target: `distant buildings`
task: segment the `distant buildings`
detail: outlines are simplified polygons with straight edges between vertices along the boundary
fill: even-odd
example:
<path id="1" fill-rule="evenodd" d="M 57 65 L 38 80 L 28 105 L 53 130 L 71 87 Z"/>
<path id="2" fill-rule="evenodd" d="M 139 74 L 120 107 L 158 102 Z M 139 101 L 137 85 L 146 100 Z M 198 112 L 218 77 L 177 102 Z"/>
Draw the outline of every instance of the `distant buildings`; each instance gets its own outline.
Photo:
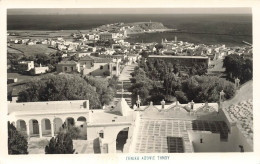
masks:
<path id="1" fill-rule="evenodd" d="M 33 73 L 35 75 L 47 73 L 48 70 L 49 72 L 49 67 L 48 66 L 44 67 L 41 66 L 41 63 L 39 67 L 35 67 Z"/>
<path id="2" fill-rule="evenodd" d="M 29 71 L 34 68 L 34 61 L 20 61 L 18 64 L 18 70 L 22 72 L 27 71 Z"/>
<path id="3" fill-rule="evenodd" d="M 92 63 L 90 64 L 87 63 L 87 65 L 83 66 L 81 74 L 82 73 L 84 75 L 101 76 L 112 76 L 114 75 L 119 76 L 120 72 L 120 62 L 121 61 L 117 60 L 114 62 L 113 63 L 113 59 L 109 58 L 94 58 L 94 61 L 92 60 L 87 61 Z"/>
<path id="4" fill-rule="evenodd" d="M 38 67 L 35 66 L 34 61 L 22 61 L 18 63 L 17 70 L 22 73 L 26 73 L 31 75 L 35 75 L 47 73 L 47 72 L 49 69 L 49 67 L 47 66 L 43 67 L 40 63 L 40 66 Z"/>
<path id="5" fill-rule="evenodd" d="M 166 56 L 154 55 L 150 55 L 148 58 L 148 60 L 158 59 L 163 60 L 167 62 L 171 62 L 173 64 L 178 64 L 182 66 L 185 66 L 190 67 L 194 64 L 204 64 L 208 65 L 209 63 L 209 59 L 208 57 L 198 56 Z"/>
<path id="6" fill-rule="evenodd" d="M 61 61 L 61 62 L 57 64 L 57 73 L 64 72 L 64 73 L 68 73 L 77 72 L 83 75 L 102 76 L 112 76 L 114 75 L 119 76 L 120 72 L 120 61 L 122 60 L 115 60 L 114 63 L 112 58 L 98 58 L 87 56 L 83 56 L 78 62 L 72 61 Z"/>
<path id="7" fill-rule="evenodd" d="M 113 38 L 113 37 L 112 33 L 100 33 L 100 35 L 99 36 L 101 41 L 103 41 L 112 40 Z"/>
<path id="8" fill-rule="evenodd" d="M 57 73 L 61 73 L 62 72 L 67 73 L 80 72 L 80 64 L 74 61 L 61 61 L 61 62 L 57 64 L 56 69 Z"/>

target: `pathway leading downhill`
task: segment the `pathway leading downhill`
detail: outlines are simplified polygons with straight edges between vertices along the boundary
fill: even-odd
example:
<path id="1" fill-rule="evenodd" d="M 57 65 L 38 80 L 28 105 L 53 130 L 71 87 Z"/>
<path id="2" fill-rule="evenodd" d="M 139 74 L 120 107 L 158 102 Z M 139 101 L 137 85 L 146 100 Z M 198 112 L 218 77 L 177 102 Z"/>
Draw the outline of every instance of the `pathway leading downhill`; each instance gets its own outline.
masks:
<path id="1" fill-rule="evenodd" d="M 119 82 L 123 82 L 122 81 L 126 82 L 130 82 L 130 78 L 133 77 L 129 74 L 131 73 L 135 70 L 134 69 L 137 65 L 138 64 L 133 64 L 131 65 L 126 65 L 121 73 L 119 77 Z"/>
<path id="2" fill-rule="evenodd" d="M 134 69 L 137 65 L 138 64 L 134 64 L 130 65 L 126 65 L 123 70 L 119 76 L 119 80 L 117 84 L 118 88 L 117 93 L 114 99 L 114 104 L 115 104 L 119 101 L 122 96 L 122 81 L 123 83 L 123 87 L 124 89 L 123 96 L 130 107 L 132 106 L 131 95 L 132 93 L 127 90 L 127 85 L 128 87 L 131 82 L 130 79 L 132 77 L 131 74 L 134 70 Z"/>

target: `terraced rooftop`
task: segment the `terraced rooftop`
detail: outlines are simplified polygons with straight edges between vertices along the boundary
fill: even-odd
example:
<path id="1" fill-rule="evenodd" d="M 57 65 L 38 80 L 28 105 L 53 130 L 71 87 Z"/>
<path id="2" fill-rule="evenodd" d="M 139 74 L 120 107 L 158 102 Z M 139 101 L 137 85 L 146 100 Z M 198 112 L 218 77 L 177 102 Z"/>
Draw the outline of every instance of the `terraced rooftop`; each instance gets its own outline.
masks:
<path id="1" fill-rule="evenodd" d="M 244 136 L 249 142 L 252 146 L 253 142 L 253 82 L 252 80 L 242 85 L 240 89 L 237 92 L 237 93 L 234 98 L 224 103 L 224 111 L 226 114 L 230 119 L 230 121 L 236 122 L 236 124 L 239 129 Z"/>
<path id="2" fill-rule="evenodd" d="M 189 130 L 200 131 L 209 131 L 213 133 L 219 133 L 221 141 L 225 141 L 228 139 L 228 135 L 229 131 L 227 126 L 225 122 L 221 121 L 194 120 L 178 120 L 172 119 L 167 120 L 149 119 L 141 119 L 137 138 L 137 142 L 135 148 L 135 153 L 182 153 L 180 152 L 190 153 L 194 151 L 188 132 Z"/>
<path id="3" fill-rule="evenodd" d="M 230 119 L 235 122 L 237 123 L 238 127 L 246 138 L 250 139 L 252 142 L 253 138 L 253 101 L 250 99 L 246 101 L 243 101 L 235 105 L 232 105 L 225 109 L 229 115 Z"/>

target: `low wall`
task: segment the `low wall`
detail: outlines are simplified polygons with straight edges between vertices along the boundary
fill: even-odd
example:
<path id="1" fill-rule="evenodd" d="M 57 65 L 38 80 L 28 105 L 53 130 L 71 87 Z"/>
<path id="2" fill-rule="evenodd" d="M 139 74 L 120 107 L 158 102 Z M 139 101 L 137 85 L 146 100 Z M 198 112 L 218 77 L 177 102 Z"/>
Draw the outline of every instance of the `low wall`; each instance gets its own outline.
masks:
<path id="1" fill-rule="evenodd" d="M 140 114 L 141 113 L 137 112 L 136 113 L 135 121 L 133 125 L 133 130 L 132 134 L 129 139 L 130 139 L 129 148 L 129 153 L 135 153 L 134 150 L 135 152 L 135 147 L 138 133 L 140 125 Z"/>

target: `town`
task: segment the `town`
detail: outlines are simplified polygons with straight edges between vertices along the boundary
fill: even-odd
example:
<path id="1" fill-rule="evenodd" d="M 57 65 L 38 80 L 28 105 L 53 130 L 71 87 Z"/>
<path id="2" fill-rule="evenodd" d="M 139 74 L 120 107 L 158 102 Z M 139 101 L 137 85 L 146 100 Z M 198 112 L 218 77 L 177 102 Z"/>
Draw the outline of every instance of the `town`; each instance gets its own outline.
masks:
<path id="1" fill-rule="evenodd" d="M 187 152 L 253 152 L 252 70 L 253 46 L 247 42 L 242 46 L 236 46 L 197 44 L 178 40 L 177 35 L 173 41 L 162 38 L 160 43 L 128 42 L 127 40 L 132 34 L 145 33 L 160 33 L 177 30 L 166 28 L 162 23 L 149 21 L 147 22 L 123 23 L 106 24 L 89 30 L 33 31 L 8 31 L 7 50 L 8 118 L 11 127 L 19 131 L 28 143 L 28 149 L 23 152 L 9 150 L 9 154 L 51 154 L 68 153 L 64 150 L 54 150 L 50 143 L 58 142 L 57 139 L 60 134 L 72 133 L 73 143 L 70 148 L 70 153 L 86 154 L 97 153 L 164 153 Z M 236 65 L 238 60 L 241 65 Z"/>

